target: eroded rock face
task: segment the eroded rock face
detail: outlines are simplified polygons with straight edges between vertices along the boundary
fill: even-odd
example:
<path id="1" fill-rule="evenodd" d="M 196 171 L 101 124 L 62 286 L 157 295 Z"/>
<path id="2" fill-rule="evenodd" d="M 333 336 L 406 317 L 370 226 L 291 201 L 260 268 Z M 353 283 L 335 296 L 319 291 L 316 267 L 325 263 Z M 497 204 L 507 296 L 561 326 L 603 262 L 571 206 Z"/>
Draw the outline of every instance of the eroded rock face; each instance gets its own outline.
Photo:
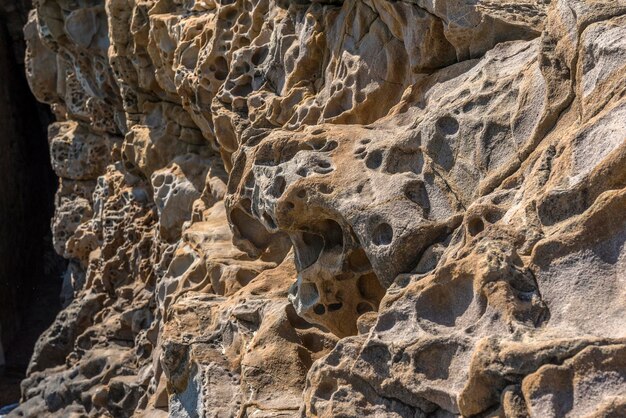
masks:
<path id="1" fill-rule="evenodd" d="M 27 26 L 27 74 L 37 98 L 51 104 L 59 121 L 50 127 L 51 162 L 61 179 L 53 223 L 56 251 L 71 260 L 67 275 L 67 307 L 39 341 L 15 416 L 316 416 L 619 416 L 626 413 L 626 184 L 626 43 L 626 5 L 611 1 L 339 1 L 335 2 L 114 0 L 83 2 L 40 0 Z"/>

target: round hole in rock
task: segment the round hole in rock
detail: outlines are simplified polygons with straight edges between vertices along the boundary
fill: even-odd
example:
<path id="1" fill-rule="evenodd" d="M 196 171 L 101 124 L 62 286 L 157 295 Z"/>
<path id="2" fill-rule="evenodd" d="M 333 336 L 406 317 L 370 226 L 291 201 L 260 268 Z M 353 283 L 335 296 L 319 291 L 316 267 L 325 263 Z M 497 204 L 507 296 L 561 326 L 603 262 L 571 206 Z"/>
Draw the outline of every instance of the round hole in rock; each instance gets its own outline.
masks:
<path id="1" fill-rule="evenodd" d="M 384 296 L 385 292 L 384 288 L 381 285 L 377 277 L 374 273 L 369 273 L 359 277 L 357 283 L 357 287 L 361 295 L 364 299 L 371 300 L 379 300 Z"/>
<path id="2" fill-rule="evenodd" d="M 318 315 L 322 315 L 326 313 L 326 308 L 321 304 L 317 304 L 313 309 L 314 313 Z"/>
<path id="3" fill-rule="evenodd" d="M 307 193 L 305 189 L 304 189 L 297 191 L 297 197 L 301 198 L 305 198 Z"/>
<path id="4" fill-rule="evenodd" d="M 383 155 L 381 150 L 376 150 L 369 154 L 368 155 L 365 162 L 367 167 L 370 169 L 376 169 L 380 167 L 382 163 L 382 159 Z"/>
<path id="5" fill-rule="evenodd" d="M 331 140 L 332 141 L 328 141 L 321 150 L 321 151 L 328 152 L 333 150 L 337 148 L 338 144 L 337 141 Z"/>
<path id="6" fill-rule="evenodd" d="M 232 23 L 236 17 L 237 11 L 236 9 L 226 9 L 226 10 L 220 17 L 225 20 L 229 21 Z M 234 0 L 222 0 L 222 5 L 226 5 L 234 3 Z"/>
<path id="7" fill-rule="evenodd" d="M 496 211 L 488 211 L 485 215 L 485 217 L 486 221 L 492 224 L 496 223 L 497 222 L 501 219 L 501 214 Z"/>
<path id="8" fill-rule="evenodd" d="M 455 118 L 448 116 L 444 116 L 437 121 L 436 125 L 439 131 L 448 136 L 453 135 L 458 132 L 459 128 L 459 123 Z"/>
<path id="9" fill-rule="evenodd" d="M 347 259 L 348 267 L 351 271 L 360 272 L 367 271 L 371 269 L 371 265 L 364 250 L 362 248 L 358 248 L 350 253 Z"/>
<path id="10" fill-rule="evenodd" d="M 380 246 L 388 245 L 392 242 L 393 236 L 393 230 L 391 226 L 387 223 L 383 222 L 376 227 L 373 232 L 372 236 L 372 240 L 375 245 Z"/>
<path id="11" fill-rule="evenodd" d="M 122 385 L 123 384 L 117 384 L 115 383 L 109 386 L 109 396 L 110 400 L 117 403 L 124 399 L 125 395 L 125 391 Z"/>
<path id="12" fill-rule="evenodd" d="M 164 182 L 164 177 L 160 175 L 156 176 L 155 176 L 152 181 L 153 183 L 153 187 L 158 188 L 162 186 Z"/>
<path id="13" fill-rule="evenodd" d="M 269 189 L 268 192 L 271 196 L 275 198 L 279 198 L 284 192 L 286 186 L 286 182 L 283 176 L 278 176 L 272 184 Z"/>
<path id="14" fill-rule="evenodd" d="M 256 50 L 252 56 L 251 60 L 254 65 L 258 65 L 263 62 L 266 58 L 269 52 L 268 48 L 264 47 Z"/>
<path id="15" fill-rule="evenodd" d="M 343 248 L 344 241 L 343 240 L 343 231 L 340 225 L 335 221 L 331 219 L 327 219 L 320 223 L 321 224 L 316 225 L 316 229 L 320 231 L 323 237 L 324 243 L 324 249 L 329 250 L 336 248 Z"/>
<path id="16" fill-rule="evenodd" d="M 215 63 L 216 68 L 214 72 L 214 75 L 216 79 L 221 80 L 225 80 L 228 73 L 228 64 L 224 57 L 220 56 L 216 58 Z"/>
<path id="17" fill-rule="evenodd" d="M 365 302 L 361 302 L 357 305 L 356 310 L 359 315 L 361 315 L 365 313 L 374 311 L 374 309 L 369 303 Z"/>
<path id="18" fill-rule="evenodd" d="M 484 225 L 483 221 L 479 218 L 474 218 L 469 221 L 467 227 L 469 232 L 471 236 L 474 236 L 478 234 L 484 230 Z"/>
<path id="19" fill-rule="evenodd" d="M 339 310 L 343 307 L 343 303 L 339 302 L 337 303 L 333 303 L 328 305 L 328 311 L 331 312 L 337 311 Z"/>
<path id="20" fill-rule="evenodd" d="M 323 381 L 319 384 L 316 390 L 316 395 L 321 398 L 329 401 L 332 395 L 337 389 L 337 385 L 335 380 L 328 379 L 330 380 Z"/>

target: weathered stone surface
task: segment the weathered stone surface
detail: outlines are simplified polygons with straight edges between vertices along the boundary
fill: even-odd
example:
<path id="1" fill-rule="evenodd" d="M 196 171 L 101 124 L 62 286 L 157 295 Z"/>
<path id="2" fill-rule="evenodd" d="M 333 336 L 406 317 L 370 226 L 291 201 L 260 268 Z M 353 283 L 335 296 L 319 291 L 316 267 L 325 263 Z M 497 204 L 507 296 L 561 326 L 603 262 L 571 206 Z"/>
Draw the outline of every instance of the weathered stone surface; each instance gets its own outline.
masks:
<path id="1" fill-rule="evenodd" d="M 39 341 L 16 416 L 258 416 L 538 416 L 621 416 L 626 409 L 626 127 L 626 5 L 620 2 L 583 0 L 479 1 L 212 1 L 114 0 L 86 2 L 38 1 L 26 28 L 28 77 L 38 99 L 51 103 L 59 121 L 50 130 L 52 163 L 61 179 L 54 222 L 56 250 L 71 260 L 65 295 L 73 300 Z"/>

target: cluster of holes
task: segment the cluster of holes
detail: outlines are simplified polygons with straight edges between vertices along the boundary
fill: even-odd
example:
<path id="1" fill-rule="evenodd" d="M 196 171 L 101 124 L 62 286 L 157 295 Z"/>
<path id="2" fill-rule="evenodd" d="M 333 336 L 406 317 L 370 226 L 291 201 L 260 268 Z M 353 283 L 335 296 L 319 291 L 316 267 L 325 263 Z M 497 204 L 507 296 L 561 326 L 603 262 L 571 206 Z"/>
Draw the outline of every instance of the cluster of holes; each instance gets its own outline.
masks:
<path id="1" fill-rule="evenodd" d="M 359 147 L 358 145 L 354 152 L 355 156 L 359 159 L 363 159 L 365 158 L 367 154 L 367 150 L 366 145 L 370 143 L 371 139 L 366 138 L 359 141 Z"/>
<path id="2" fill-rule="evenodd" d="M 362 140 L 356 148 L 354 152 L 356 158 L 364 160 L 366 167 L 372 170 L 376 170 L 382 167 L 384 172 L 390 174 L 404 173 L 408 172 L 417 174 L 421 173 L 424 162 L 422 152 L 420 147 L 421 141 L 421 137 L 418 133 L 409 138 L 405 139 L 402 143 L 395 144 L 387 153 L 385 147 L 368 151 L 366 145 L 372 140 L 366 139 Z"/>
<path id="3" fill-rule="evenodd" d="M 467 222 L 467 231 L 471 237 L 478 235 L 486 229 L 486 224 L 494 224 L 500 220 L 502 215 L 499 211 L 495 210 L 486 210 L 482 215 L 482 217 L 478 216 L 471 217 Z"/>
<path id="4" fill-rule="evenodd" d="M 155 190 L 156 194 L 155 202 L 159 211 L 163 210 L 166 201 L 170 195 L 177 195 L 179 191 L 175 186 L 175 177 L 172 173 L 168 172 L 166 173 L 159 173 L 154 176 L 152 180 L 153 186 Z"/>
<path id="5" fill-rule="evenodd" d="M 323 175 L 331 173 L 334 169 L 329 161 L 324 159 L 319 156 L 313 156 L 311 159 L 307 160 L 307 165 L 302 166 L 297 169 L 296 174 L 302 177 L 307 177 L 312 174 L 316 174 Z"/>
<path id="6" fill-rule="evenodd" d="M 356 306 L 355 311 L 359 316 L 367 312 L 375 311 L 377 305 L 385 292 L 378 280 L 375 274 L 370 272 L 362 275 L 357 279 L 357 287 L 359 294 L 352 297 L 358 297 L 362 300 Z M 341 310 L 344 306 L 340 292 L 336 296 L 337 302 L 330 303 L 326 305 L 319 303 L 313 307 L 313 311 L 316 315 L 320 316 Z M 309 302 L 315 300 L 319 294 L 319 291 L 314 283 L 306 283 L 310 288 L 307 289 L 308 293 L 303 296 L 307 297 Z"/>

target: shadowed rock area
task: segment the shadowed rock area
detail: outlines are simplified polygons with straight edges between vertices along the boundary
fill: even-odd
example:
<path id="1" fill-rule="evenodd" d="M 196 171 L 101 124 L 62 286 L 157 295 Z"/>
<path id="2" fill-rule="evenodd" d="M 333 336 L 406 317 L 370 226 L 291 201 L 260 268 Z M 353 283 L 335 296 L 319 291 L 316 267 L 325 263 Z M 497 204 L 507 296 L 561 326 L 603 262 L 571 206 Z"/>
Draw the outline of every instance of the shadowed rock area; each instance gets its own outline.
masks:
<path id="1" fill-rule="evenodd" d="M 25 46 L 22 30 L 30 5 L 18 2 L 0 1 L 0 197 L 0 297 L 0 407 L 20 400 L 20 381 L 24 376 L 36 339 L 51 324 L 61 307 L 59 299 L 63 261 L 53 252 L 49 224 L 54 209 L 53 200 L 57 179 L 50 166 L 46 134 L 46 127 L 51 118 L 46 108 L 38 104 L 29 89 L 24 73 L 24 50 Z"/>
<path id="2" fill-rule="evenodd" d="M 37 342 L 22 388 L 21 404 L 9 417 L 367 417 L 622 417 L 626 409 L 626 3 L 610 0 L 348 0 L 340 1 L 232 0 L 36 0 L 24 29 L 26 77 L 37 100 L 49 104 L 56 118 L 48 130 L 50 160 L 59 181 L 52 224 L 54 250 L 68 260 L 63 293 L 64 309 Z"/>

